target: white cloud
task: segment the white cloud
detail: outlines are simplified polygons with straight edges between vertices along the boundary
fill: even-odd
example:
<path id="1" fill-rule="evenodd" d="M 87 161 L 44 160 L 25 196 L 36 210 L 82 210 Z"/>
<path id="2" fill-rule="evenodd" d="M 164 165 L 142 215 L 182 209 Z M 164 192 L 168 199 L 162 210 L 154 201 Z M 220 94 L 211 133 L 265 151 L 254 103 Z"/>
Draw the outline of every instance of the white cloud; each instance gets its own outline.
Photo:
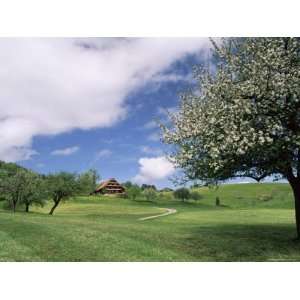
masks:
<path id="1" fill-rule="evenodd" d="M 102 149 L 104 150 L 99 150 L 101 151 L 97 152 L 96 156 L 96 160 L 101 159 L 99 158 L 107 157 L 111 156 L 112 153 L 113 152 L 108 149 Z"/>
<path id="2" fill-rule="evenodd" d="M 162 150 L 158 148 L 154 148 L 147 146 L 142 146 L 140 149 L 142 150 L 140 151 L 146 154 L 157 155 L 162 155 L 163 151 Z"/>
<path id="3" fill-rule="evenodd" d="M 0 159 L 8 161 L 16 161 L 30 158 L 35 152 L 31 148 L 33 137 L 40 135 L 56 135 L 76 129 L 85 130 L 98 127 L 109 127 L 126 117 L 127 109 L 125 101 L 126 96 L 165 70 L 175 61 L 190 53 L 196 53 L 209 45 L 208 39 L 184 38 L 153 38 L 129 39 L 107 38 L 77 39 L 67 38 L 63 39 L 51 38 L 44 39 L 22 38 L 0 38 L 0 80 L 1 84 L 0 95 Z"/>
<path id="4" fill-rule="evenodd" d="M 151 129 L 158 128 L 158 123 L 156 121 L 152 120 L 153 121 L 150 121 L 145 124 L 144 124 L 143 128 L 146 129 Z"/>
<path id="5" fill-rule="evenodd" d="M 145 183 L 152 183 L 155 181 L 164 179 L 171 175 L 175 172 L 175 169 L 173 165 L 166 157 L 162 156 L 158 157 L 152 158 L 140 158 L 139 161 L 139 172 L 133 179 L 133 181 L 140 184 Z"/>
<path id="6" fill-rule="evenodd" d="M 77 146 L 72 146 L 74 147 L 70 147 L 62 149 L 58 149 L 51 152 L 51 155 L 62 156 L 68 156 L 73 154 L 77 152 L 80 148 Z"/>
<path id="7" fill-rule="evenodd" d="M 178 111 L 178 107 L 176 106 L 171 106 L 173 107 L 168 107 L 166 108 L 162 107 L 158 107 L 158 108 L 157 112 L 159 116 L 166 118 L 168 118 L 169 114 L 172 114 L 177 112 Z"/>
<path id="8" fill-rule="evenodd" d="M 193 77 L 192 73 L 188 74 L 189 75 L 184 75 L 173 73 L 169 74 L 159 74 L 155 75 L 152 79 L 152 81 L 157 83 L 168 82 L 175 82 L 182 81 L 191 82 L 191 83 L 195 81 L 194 77 Z"/>
<path id="9" fill-rule="evenodd" d="M 160 135 L 158 132 L 153 132 L 155 133 L 151 133 L 150 136 L 149 134 L 147 139 L 150 141 L 151 141 L 155 142 L 160 141 L 161 136 Z"/>

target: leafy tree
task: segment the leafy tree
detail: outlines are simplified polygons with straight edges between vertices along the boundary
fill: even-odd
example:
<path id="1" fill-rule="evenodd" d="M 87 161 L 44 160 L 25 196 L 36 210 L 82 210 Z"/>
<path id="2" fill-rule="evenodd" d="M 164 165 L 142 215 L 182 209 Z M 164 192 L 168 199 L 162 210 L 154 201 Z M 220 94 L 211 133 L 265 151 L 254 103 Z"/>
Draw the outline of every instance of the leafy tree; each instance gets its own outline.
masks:
<path id="1" fill-rule="evenodd" d="M 0 187 L 3 199 L 7 200 L 14 213 L 18 205 L 24 204 L 26 213 L 31 205 L 34 204 L 42 205 L 44 203 L 45 189 L 42 178 L 37 174 L 31 171 L 26 170 L 22 168 L 10 168 L 5 170 L 1 169 L 0 176 L 1 180 Z"/>
<path id="2" fill-rule="evenodd" d="M 78 183 L 79 193 L 86 194 L 90 194 L 94 192 L 96 188 L 98 182 L 100 178 L 100 176 L 97 171 L 98 170 L 92 169 L 89 170 L 79 175 L 78 179 Z"/>
<path id="3" fill-rule="evenodd" d="M 157 193 L 155 189 L 151 188 L 146 188 L 145 190 L 144 188 L 143 194 L 147 201 L 151 201 L 154 202 L 157 198 Z"/>
<path id="4" fill-rule="evenodd" d="M 131 181 L 127 181 L 121 184 L 124 188 L 125 186 L 125 189 L 129 189 L 134 185 Z"/>
<path id="5" fill-rule="evenodd" d="M 235 176 L 264 175 L 279 175 L 288 180 L 294 192 L 297 235 L 300 239 L 300 38 L 233 38 L 222 40 L 218 45 L 213 41 L 216 70 L 212 71 L 200 68 L 197 72 L 197 77 L 200 84 L 197 93 L 190 91 L 182 95 L 179 113 L 171 115 L 171 127 L 162 126 L 164 134 L 164 142 L 176 145 L 172 158 L 178 166 L 184 169 L 186 178 L 203 180 L 207 182 L 211 180 L 224 180 Z"/>
<path id="6" fill-rule="evenodd" d="M 191 193 L 190 191 L 190 198 L 196 201 L 200 200 L 202 197 L 200 193 L 196 191 L 192 191 Z"/>
<path id="7" fill-rule="evenodd" d="M 177 199 L 179 199 L 183 201 L 183 202 L 189 199 L 190 199 L 191 195 L 189 189 L 185 188 L 180 188 L 176 190 L 173 193 L 174 197 Z"/>
<path id="8" fill-rule="evenodd" d="M 48 175 L 47 178 L 46 182 L 47 186 L 47 193 L 54 203 L 54 204 L 49 213 L 51 215 L 52 215 L 55 209 L 59 204 L 62 200 L 66 200 L 75 195 L 79 190 L 78 181 L 77 183 L 75 174 L 73 174 L 65 172 L 60 172 L 60 173 Z"/>
<path id="9" fill-rule="evenodd" d="M 141 189 L 143 190 L 151 188 L 152 189 L 157 190 L 156 186 L 155 185 L 143 184 L 142 183 Z"/>
<path id="10" fill-rule="evenodd" d="M 16 170 L 16 173 L 12 174 L 10 174 L 6 171 L 2 171 L 1 174 L 0 190 L 1 189 L 2 196 L 9 204 L 13 211 L 14 213 L 16 210 L 17 206 L 20 202 L 22 200 L 24 189 L 25 191 L 26 185 L 26 171 L 21 169 L 20 170 Z"/>
<path id="11" fill-rule="evenodd" d="M 173 192 L 173 189 L 168 187 L 166 187 L 162 189 L 161 188 L 160 192 Z"/>
<path id="12" fill-rule="evenodd" d="M 126 190 L 126 193 L 129 198 L 130 199 L 135 201 L 141 194 L 141 189 L 138 185 L 134 184 L 131 187 Z"/>
<path id="13" fill-rule="evenodd" d="M 22 192 L 20 199 L 20 204 L 24 204 L 25 208 L 25 212 L 29 212 L 29 207 L 33 205 L 33 204 L 37 205 L 42 206 L 45 204 L 46 192 L 46 186 L 44 181 L 41 176 L 37 174 L 30 171 L 26 172 L 24 178 L 23 176 L 24 184 Z"/>
<path id="14" fill-rule="evenodd" d="M 3 161 L 0 160 L 0 171 L 2 174 L 3 175 L 5 174 L 7 176 L 13 175 L 17 173 L 17 171 L 24 170 L 22 171 L 26 171 L 26 169 L 14 163 L 7 163 Z"/>

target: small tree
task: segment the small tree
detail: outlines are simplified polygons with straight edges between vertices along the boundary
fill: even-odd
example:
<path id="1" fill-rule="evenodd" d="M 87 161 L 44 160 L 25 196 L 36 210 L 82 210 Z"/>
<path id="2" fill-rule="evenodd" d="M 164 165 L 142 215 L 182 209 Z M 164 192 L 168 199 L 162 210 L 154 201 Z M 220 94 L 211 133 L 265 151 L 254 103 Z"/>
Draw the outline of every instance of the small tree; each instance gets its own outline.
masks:
<path id="1" fill-rule="evenodd" d="M 185 188 L 180 188 L 176 190 L 173 193 L 174 197 L 177 199 L 179 199 L 183 201 L 183 202 L 189 199 L 190 199 L 190 193 L 189 189 Z"/>
<path id="2" fill-rule="evenodd" d="M 129 189 L 134 185 L 131 181 L 127 181 L 121 184 L 124 188 L 125 186 L 125 189 Z"/>
<path id="3" fill-rule="evenodd" d="M 0 186 L 1 192 L 4 198 L 9 204 L 12 209 L 13 212 L 15 212 L 18 204 L 21 202 L 24 196 L 24 192 L 26 188 L 27 182 L 26 177 L 27 179 L 27 171 L 22 169 L 18 169 L 15 174 L 10 174 L 6 172 L 1 172 L 1 181 Z"/>
<path id="4" fill-rule="evenodd" d="M 155 189 L 151 188 L 146 188 L 143 192 L 143 194 L 147 201 L 151 201 L 154 202 L 157 198 L 157 193 Z"/>
<path id="5" fill-rule="evenodd" d="M 134 201 L 138 198 L 137 197 L 141 195 L 141 190 L 139 186 L 135 184 L 132 184 L 132 186 L 128 188 L 127 189 L 126 193 L 127 193 L 128 198 Z"/>
<path id="6" fill-rule="evenodd" d="M 54 204 L 49 213 L 51 215 L 52 215 L 55 209 L 59 204 L 62 200 L 66 200 L 71 197 L 77 193 L 79 189 L 78 187 L 78 183 L 76 180 L 76 176 L 73 174 L 65 172 L 60 172 L 60 173 L 48 175 L 47 180 L 47 191 Z"/>
<path id="7" fill-rule="evenodd" d="M 197 193 L 199 192 L 193 191 L 190 193 L 190 198 L 196 201 L 200 200 L 202 198 L 201 194 Z"/>
<path id="8" fill-rule="evenodd" d="M 29 207 L 34 204 L 36 205 L 43 206 L 45 203 L 46 192 L 46 188 L 45 183 L 41 176 L 39 176 L 39 175 L 29 171 L 25 174 L 24 179 L 24 185 L 20 199 L 20 203 L 25 205 L 25 212 L 29 212 Z"/>
<path id="9" fill-rule="evenodd" d="M 95 169 L 91 169 L 86 172 L 80 174 L 78 178 L 78 185 L 79 193 L 83 194 L 87 194 L 87 195 L 92 193 L 95 191 L 97 183 L 100 178 L 100 176 L 96 170 Z"/>
<path id="10" fill-rule="evenodd" d="M 142 183 L 141 189 L 143 190 L 153 188 L 151 189 L 157 190 L 156 186 L 155 185 L 143 184 Z"/>

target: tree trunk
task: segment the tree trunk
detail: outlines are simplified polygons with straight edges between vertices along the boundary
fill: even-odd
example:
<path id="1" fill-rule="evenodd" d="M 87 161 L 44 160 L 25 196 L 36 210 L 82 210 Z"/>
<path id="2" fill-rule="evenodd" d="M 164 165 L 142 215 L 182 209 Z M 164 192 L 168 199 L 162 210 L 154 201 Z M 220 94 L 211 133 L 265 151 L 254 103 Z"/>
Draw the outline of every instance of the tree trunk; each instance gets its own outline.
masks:
<path id="1" fill-rule="evenodd" d="M 297 183 L 291 183 L 292 189 L 293 189 L 295 205 L 295 213 L 296 225 L 297 235 L 297 239 L 300 240 L 300 182 L 295 182 Z"/>
<path id="2" fill-rule="evenodd" d="M 29 203 L 27 204 L 26 202 L 25 206 L 26 204 L 25 208 L 25 212 L 27 212 L 28 214 L 29 210 L 29 205 L 30 207 Z"/>
<path id="3" fill-rule="evenodd" d="M 60 200 L 56 201 L 55 200 L 54 204 L 49 213 L 49 215 L 52 215 L 55 209 L 58 205 L 60 201 Z"/>
<path id="4" fill-rule="evenodd" d="M 17 212 L 16 211 L 16 203 L 14 200 L 12 203 L 13 209 L 13 213 Z"/>

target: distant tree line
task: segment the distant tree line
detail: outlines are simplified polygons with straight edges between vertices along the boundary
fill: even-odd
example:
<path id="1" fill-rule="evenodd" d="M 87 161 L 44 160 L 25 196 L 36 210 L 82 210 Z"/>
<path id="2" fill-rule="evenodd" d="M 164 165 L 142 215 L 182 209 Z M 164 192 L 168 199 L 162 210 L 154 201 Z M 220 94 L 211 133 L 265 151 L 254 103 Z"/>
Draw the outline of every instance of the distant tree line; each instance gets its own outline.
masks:
<path id="1" fill-rule="evenodd" d="M 7 208 L 14 212 L 18 209 L 22 209 L 26 212 L 30 212 L 30 208 L 34 205 L 43 207 L 48 202 L 52 203 L 49 213 L 51 216 L 60 203 L 78 195 L 90 195 L 95 190 L 100 177 L 96 170 L 89 170 L 80 174 L 65 172 L 60 172 L 46 175 L 37 173 L 12 163 L 7 163 L 0 161 L 0 201 L 4 202 Z M 185 188 L 180 188 L 174 191 L 170 188 L 164 188 L 159 191 L 155 185 L 146 184 L 138 185 L 129 181 L 122 184 L 126 190 L 125 197 L 134 201 L 140 201 L 155 202 L 159 199 L 167 196 L 184 202 L 190 200 L 198 200 L 202 197 L 198 192 Z"/>
<path id="2" fill-rule="evenodd" d="M 192 186 L 192 189 L 186 188 L 184 187 L 174 190 L 168 187 L 158 190 L 155 185 L 143 184 L 140 186 L 134 183 L 128 181 L 122 184 L 126 189 L 126 193 L 125 197 L 135 201 L 138 200 L 142 200 L 154 202 L 160 198 L 162 198 L 168 195 L 175 199 L 179 200 L 183 202 L 186 202 L 190 200 L 198 201 L 202 198 L 201 194 L 197 191 L 193 189 L 197 186 Z"/>

